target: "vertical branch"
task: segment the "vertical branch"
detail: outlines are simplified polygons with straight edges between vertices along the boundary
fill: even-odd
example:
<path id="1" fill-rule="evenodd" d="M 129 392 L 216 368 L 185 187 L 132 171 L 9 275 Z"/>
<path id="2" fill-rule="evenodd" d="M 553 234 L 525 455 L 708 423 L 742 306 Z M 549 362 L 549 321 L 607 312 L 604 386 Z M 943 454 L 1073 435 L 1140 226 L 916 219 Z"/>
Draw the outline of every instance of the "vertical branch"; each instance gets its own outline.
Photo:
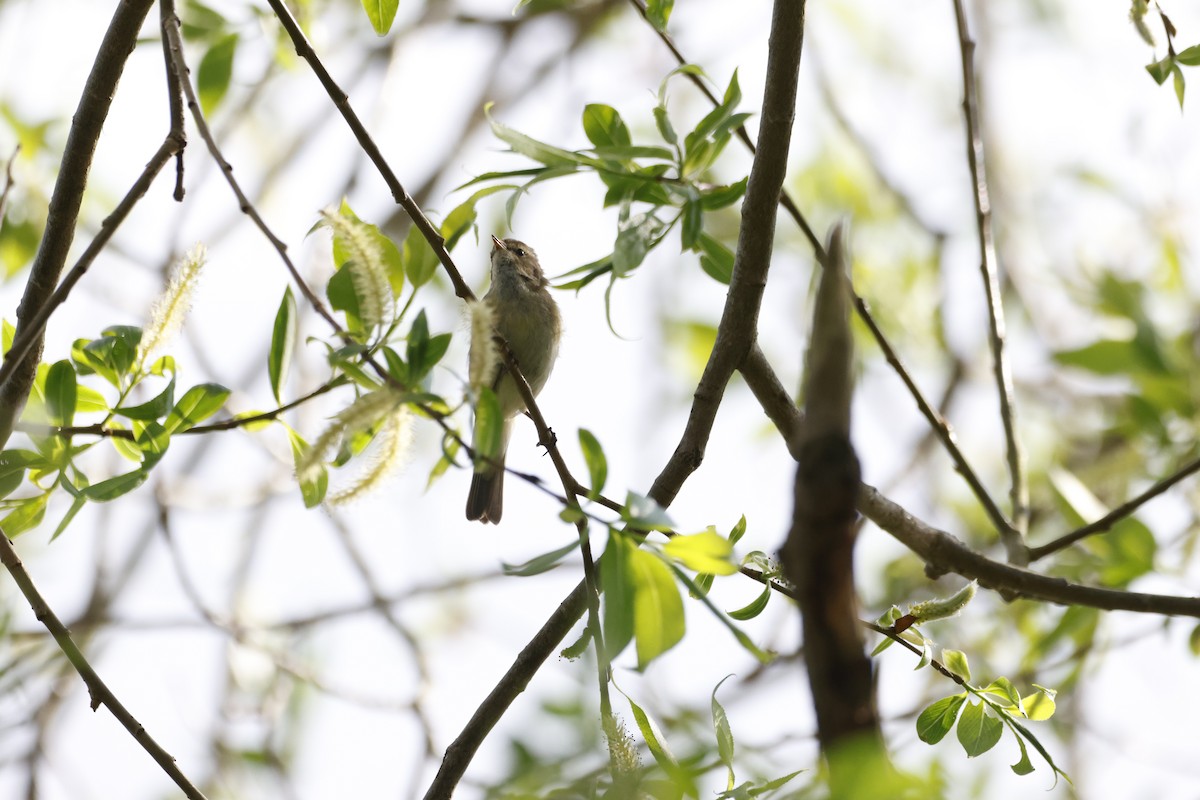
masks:
<path id="1" fill-rule="evenodd" d="M 953 0 L 961 54 L 964 95 L 963 106 L 966 128 L 968 162 L 972 181 L 980 254 L 980 266 L 985 289 L 989 323 L 989 338 L 993 359 L 993 371 L 997 386 L 1001 417 L 1005 433 L 1007 462 L 1011 480 L 1012 528 L 999 530 L 1010 561 L 1023 566 L 1029 559 L 1024 537 L 1028 524 L 1028 489 L 1024 473 L 1022 449 L 1017 435 L 1012 378 L 1005 345 L 1005 322 L 993 239 L 991 211 L 978 111 L 977 84 L 974 66 L 975 44 L 968 31 L 963 0 Z"/>
<path id="2" fill-rule="evenodd" d="M 871 663 L 865 652 L 858 619 L 853 560 L 861 466 L 849 439 L 853 351 L 849 320 L 850 308 L 848 263 L 844 229 L 839 225 L 832 230 L 816 299 L 805 379 L 805 420 L 801 436 L 792 526 L 783 548 L 784 569 L 795 584 L 802 617 L 804 654 L 817 720 L 817 736 L 829 767 L 833 797 L 842 797 L 854 774 L 871 767 L 859 761 L 864 745 L 881 754 L 882 741 L 875 702 Z"/>
<path id="3" fill-rule="evenodd" d="M 82 199 L 95 149 L 126 61 L 133 50 L 140 30 L 154 0 L 125 0 L 118 5 L 98 51 L 73 118 L 58 176 L 49 204 L 45 229 L 17 314 L 16 336 L 20 336 L 55 288 L 72 243 Z M 0 445 L 8 441 L 15 421 L 26 401 L 34 378 L 43 340 L 42 332 L 35 332 L 27 355 L 16 358 L 5 381 L 0 386 Z"/>

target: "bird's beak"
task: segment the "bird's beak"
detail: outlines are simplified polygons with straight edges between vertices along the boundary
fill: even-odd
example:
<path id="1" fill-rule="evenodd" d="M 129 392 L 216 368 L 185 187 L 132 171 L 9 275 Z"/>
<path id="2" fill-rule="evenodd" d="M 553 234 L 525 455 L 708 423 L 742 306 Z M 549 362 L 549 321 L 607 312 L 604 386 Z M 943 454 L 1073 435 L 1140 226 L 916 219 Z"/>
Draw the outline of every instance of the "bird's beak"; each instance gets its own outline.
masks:
<path id="1" fill-rule="evenodd" d="M 504 242 L 496 236 L 492 234 L 491 238 L 494 246 L 494 250 L 498 249 L 501 250 L 508 250 Z"/>

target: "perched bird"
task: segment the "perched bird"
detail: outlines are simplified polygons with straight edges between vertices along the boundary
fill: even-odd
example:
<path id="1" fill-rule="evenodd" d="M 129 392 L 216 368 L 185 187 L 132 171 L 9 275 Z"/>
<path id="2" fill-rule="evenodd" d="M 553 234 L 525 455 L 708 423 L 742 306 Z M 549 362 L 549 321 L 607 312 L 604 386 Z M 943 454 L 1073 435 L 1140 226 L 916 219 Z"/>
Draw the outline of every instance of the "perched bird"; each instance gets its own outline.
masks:
<path id="1" fill-rule="evenodd" d="M 533 249 L 519 240 L 492 237 L 491 268 L 491 288 L 481 301 L 487 306 L 494 329 L 505 339 L 534 395 L 538 394 L 547 382 L 557 357 L 562 328 L 559 309 L 548 291 L 548 283 Z M 466 519 L 495 523 L 500 522 L 503 505 L 503 467 L 514 417 L 527 409 L 504 361 L 498 358 L 480 358 L 482 348 L 495 348 L 487 326 L 473 326 L 470 361 L 487 364 L 487 374 L 478 378 L 480 383 L 491 387 L 496 394 L 504 422 L 500 447 L 492 462 L 477 462 L 466 504 Z"/>

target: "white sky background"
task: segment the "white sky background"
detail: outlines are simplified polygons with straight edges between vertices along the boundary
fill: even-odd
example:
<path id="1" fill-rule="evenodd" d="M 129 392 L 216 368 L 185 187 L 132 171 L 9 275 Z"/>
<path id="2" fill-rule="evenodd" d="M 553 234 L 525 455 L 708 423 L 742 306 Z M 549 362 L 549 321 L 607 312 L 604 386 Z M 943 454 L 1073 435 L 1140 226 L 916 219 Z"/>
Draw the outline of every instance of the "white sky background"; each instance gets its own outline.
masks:
<path id="1" fill-rule="evenodd" d="M 1127 208 L 1100 194 L 1083 198 L 1064 177 L 1076 168 L 1100 172 L 1184 239 L 1185 273 L 1196 245 L 1197 97 L 1181 115 L 1170 87 L 1155 87 L 1142 67 L 1153 55 L 1127 23 L 1125 2 L 1044 4 L 1060 23 L 1031 33 L 1029 3 L 989 3 L 990 28 L 977 27 L 998 226 L 1011 232 L 1001 252 L 1053 347 L 1086 341 L 1086 321 L 1061 316 L 1061 270 L 1077 263 L 1142 274 L 1158 254 Z M 961 124 L 958 50 L 949 0 L 812 2 L 792 160 L 803 167 L 834 129 L 820 107 L 811 72 L 817 57 L 848 114 L 926 218 L 951 234 L 945 273 L 948 323 L 957 352 L 978 355 L 985 340 Z M 236 388 L 231 411 L 273 407 L 257 342 L 266 338 L 287 277 L 274 251 L 241 215 L 191 127 L 185 209 L 167 201 L 174 175 L 167 170 L 48 330 L 47 357 L 64 358 L 71 341 L 113 323 L 141 324 L 169 258 L 199 239 L 210 243 L 210 258 L 190 328 L 174 345 L 182 387 L 212 379 Z M 268 622 L 364 600 L 361 583 L 325 513 L 302 509 L 281 431 L 177 442 L 140 495 L 169 497 L 181 559 L 208 607 L 227 615 L 231 570 L 247 541 L 257 541 L 250 591 L 235 610 L 246 621 Z M 573 469 L 584 475 L 575 429 L 592 429 L 609 454 L 609 495 L 646 490 L 678 440 L 691 387 L 660 341 L 663 318 L 716 318 L 724 294 L 669 242 L 613 294 L 614 338 L 605 327 L 602 287 L 558 296 L 567 325 L 560 363 L 539 401 Z M 1060 714 L 1081 721 L 1075 752 L 1046 737 L 1085 797 L 1193 798 L 1199 789 L 1189 710 L 1200 704 L 1183 624 L 1112 653 L 1077 695 L 1060 695 Z M 373 615 L 322 628 L 303 663 L 335 697 L 318 695 L 297 757 L 300 798 L 397 796 L 409 789 L 419 742 L 411 716 L 393 711 L 415 692 L 412 659 Z M 437 432 L 419 423 L 408 470 L 378 494 L 340 513 L 384 594 L 515 563 L 569 542 L 575 532 L 556 520 L 552 502 L 510 477 L 504 525 L 486 529 L 461 519 L 468 475 L 453 471 L 426 493 L 423 479 L 436 456 Z M 430 683 L 425 698 L 441 751 L 575 580 L 578 572 L 562 568 L 547 577 L 485 581 L 469 591 L 403 603 L 398 613 L 428 647 Z M 258 159 L 308 130 L 309 143 L 258 208 L 317 287 L 329 268 L 325 239 L 305 236 L 319 209 L 338 201 L 346 168 L 361 157 L 307 68 L 297 67 L 240 126 L 218 114 L 215 124 L 238 179 L 255 195 Z M 189 628 L 108 634 L 88 649 L 103 678 L 190 776 L 205 775 L 226 637 L 198 623 Z M 351 99 L 405 185 L 421 183 L 471 109 L 456 105 L 456 71 L 472 76 L 495 44 L 488 34 L 444 25 L 409 38 L 395 62 L 352 88 Z M 680 530 L 729 529 L 744 512 L 751 523 L 739 550 L 778 548 L 790 517 L 792 466 L 744 386 L 735 379 L 701 467 L 672 506 Z M 648 133 L 654 90 L 672 64 L 646 26 L 627 13 L 599 45 L 562 64 L 539 94 L 495 108 L 496 118 L 541 140 L 579 148 L 586 144 L 574 111 L 589 101 L 614 105 L 637 132 Z M 11 97 L 25 119 L 70 118 L 112 4 L 7 2 L 0 6 L 0 96 Z M 91 713 L 77 683 L 47 747 L 44 798 L 159 797 L 174 788 L 106 711 Z M 61 541 L 46 546 L 50 523 L 17 543 L 37 583 L 62 619 L 80 612 L 98 556 L 117 565 L 156 522 L 153 504 L 129 501 L 84 510 Z M 98 154 L 85 214 L 93 227 L 124 191 L 167 131 L 161 56 L 157 43 L 141 47 L 129 64 Z M 615 210 L 598 211 L 602 195 L 589 178 L 541 186 L 519 206 L 514 225 L 553 275 L 606 254 L 615 233 Z M 749 111 L 760 104 L 769 4 L 678 3 L 671 28 L 681 48 L 722 87 L 736 65 Z M 686 642 L 639 677 L 626 653 L 617 681 L 650 711 L 663 716 L 706 697 L 720 678 L 753 670 L 737 644 L 693 602 Z M 798 381 L 810 266 L 808 250 L 784 219 L 763 316 L 763 346 L 788 386 Z M 914 407 L 884 365 L 864 375 L 855 434 L 870 482 L 892 476 L 923 429 Z M 740 749 L 811 731 L 808 688 L 783 666 L 768 678 L 770 690 L 742 694 L 734 677 L 722 689 Z M 540 698 L 595 694 L 593 669 L 552 658 L 482 749 L 471 774 L 481 780 L 502 774 L 509 734 L 552 743 L 559 730 L 533 730 Z M 196 620 L 161 537 L 157 535 L 118 612 L 135 621 Z M 994 773 L 987 797 L 1069 796 L 1036 758 L 1034 776 L 1012 776 L 1017 746 L 1008 734 L 993 752 L 968 763 L 951 736 L 938 747 L 950 771 L 969 780 L 982 768 Z M 968 454 L 1002 495 L 1002 445 L 983 361 L 976 384 L 953 416 Z M 881 698 L 886 716 L 910 713 L 927 691 L 951 693 L 896 648 L 882 658 Z M 442 213 L 460 201 L 448 189 L 480 172 L 524 166 L 490 136 L 479 136 L 464 151 L 460 174 L 433 195 Z M 426 292 L 432 329 L 457 331 L 437 385 L 453 398 L 466 348 L 456 300 Z M 757 640 L 785 651 L 796 645 L 794 615 L 777 602 L 747 628 Z M 316 29 L 313 42 L 345 89 L 356 55 L 339 51 L 346 17 Z M 383 219 L 393 207 L 380 178 L 366 169 L 350 192 L 350 203 L 366 220 Z M 1013 320 L 1017 380 L 1043 375 L 1044 347 L 1020 318 Z M 918 768 L 932 753 L 905 718 L 888 731 L 900 766 Z M 242 86 L 259 75 L 271 42 L 246 25 L 237 74 Z M 518 423 L 510 464 L 552 478 L 528 424 Z M 899 546 L 871 528 L 859 541 L 862 576 L 895 556 Z M 323 379 L 321 348 L 298 350 L 290 397 Z M 454 254 L 469 283 L 481 288 L 488 248 L 462 243 Z M 927 489 L 905 483 L 895 497 L 925 519 L 950 525 L 953 517 L 925 505 Z M 1200 15 L 1185 2 L 1166 6 L 1185 46 L 1200 41 Z M 1113 614 L 1101 634 L 1114 640 L 1154 629 L 1159 620 Z M 342 397 L 289 418 L 311 441 Z M 269 673 L 261 654 L 245 647 L 235 660 L 239 677 L 251 683 Z M 1054 418 L 1031 409 L 1023 419 L 1035 459 Z M 736 609 L 757 594 L 754 586 L 731 582 L 714 593 L 718 606 Z M 1168 498 L 1144 515 L 1147 523 L 1176 531 L 1184 515 Z M 854 245 L 869 269 L 885 271 L 887 253 L 860 238 Z M 22 288 L 19 280 L 0 288 L 0 310 L 11 320 Z M 681 82 L 673 92 L 685 120 L 703 111 Z M 197 473 L 187 468 L 191 453 L 205 445 L 223 449 Z M 934 397 L 944 376 L 918 363 L 918 378 Z M 725 155 L 730 178 L 749 163 L 735 142 Z M 813 745 L 802 737 L 793 746 L 796 768 L 810 765 Z M 1147 591 L 1195 592 L 1163 578 L 1136 586 Z M 37 624 L 18 597 L 13 627 L 33 631 Z M 0 797 L 17 791 L 16 770 L 0 768 Z M 943 638 L 995 600 L 986 596 L 966 619 L 929 632 Z M 528 35 L 530 63 L 556 39 Z M 477 2 L 476 13 L 504 18 L 509 4 Z M 480 217 L 484 238 L 500 218 L 494 205 Z M 274 490 L 261 514 L 252 511 L 266 480 Z M 857 288 L 877 305 L 900 301 Z M 303 334 L 326 333 L 309 317 Z M 0 127 L 0 158 L 12 144 Z"/>

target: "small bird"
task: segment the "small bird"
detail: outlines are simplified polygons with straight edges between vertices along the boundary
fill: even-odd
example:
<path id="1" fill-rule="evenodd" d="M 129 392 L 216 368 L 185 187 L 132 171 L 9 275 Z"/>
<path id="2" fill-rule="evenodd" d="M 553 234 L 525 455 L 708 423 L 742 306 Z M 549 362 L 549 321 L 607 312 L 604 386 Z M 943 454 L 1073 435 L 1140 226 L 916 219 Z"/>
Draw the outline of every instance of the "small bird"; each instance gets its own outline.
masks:
<path id="1" fill-rule="evenodd" d="M 562 328 L 559 309 L 547 289 L 548 283 L 534 251 L 526 243 L 513 239 L 500 239 L 492 235 L 491 288 L 481 301 L 489 306 L 495 330 L 505 339 L 534 395 L 538 394 L 547 382 L 557 358 Z M 497 524 L 502 517 L 504 462 L 514 417 L 527 409 L 506 366 L 502 359 L 484 359 L 495 364 L 480 383 L 491 387 L 496 394 L 504 421 L 500 448 L 492 462 L 480 462 L 476 464 L 466 506 L 466 519 Z M 471 340 L 471 363 L 477 363 L 478 349 L 493 347 L 491 340 L 479 341 L 480 333 L 476 331 Z"/>

